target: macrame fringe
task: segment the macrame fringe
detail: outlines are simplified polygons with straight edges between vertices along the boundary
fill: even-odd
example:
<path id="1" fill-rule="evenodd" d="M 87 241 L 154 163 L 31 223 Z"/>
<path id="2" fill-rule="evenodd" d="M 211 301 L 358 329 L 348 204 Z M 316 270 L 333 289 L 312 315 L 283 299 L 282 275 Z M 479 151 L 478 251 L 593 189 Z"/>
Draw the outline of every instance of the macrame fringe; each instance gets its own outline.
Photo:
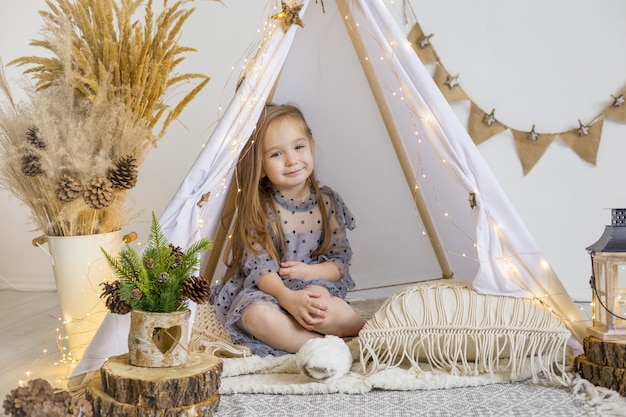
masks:
<path id="1" fill-rule="evenodd" d="M 539 373 L 543 373 L 550 382 L 567 386 L 571 381 L 565 370 L 566 345 L 568 337 L 556 336 L 533 332 L 516 332 L 515 334 L 487 333 L 483 330 L 478 333 L 471 333 L 466 330 L 451 331 L 442 329 L 438 332 L 430 330 L 423 332 L 396 328 L 396 335 L 390 336 L 388 331 L 384 336 L 361 335 L 359 339 L 361 350 L 360 361 L 367 376 L 387 367 L 399 366 L 407 360 L 416 373 L 423 373 L 418 362 L 427 362 L 432 370 L 437 369 L 446 371 L 453 375 L 466 376 L 473 376 L 481 374 L 501 374 L 508 373 L 511 380 L 518 380 L 525 377 L 525 371 L 530 368 L 533 382 L 537 383 Z M 479 352 L 473 356 L 469 352 Z"/>
<path id="2" fill-rule="evenodd" d="M 487 296 L 476 293 L 469 284 L 462 281 L 451 281 L 410 287 L 392 296 L 368 322 L 359 335 L 360 359 L 363 370 L 368 375 L 387 367 L 399 366 L 404 362 L 408 362 L 416 373 L 422 372 L 417 362 L 427 362 L 431 369 L 441 369 L 454 375 L 467 376 L 489 373 L 508 374 L 512 380 L 522 379 L 529 368 L 535 383 L 540 372 L 552 383 L 568 386 L 571 380 L 565 370 L 567 343 L 570 333 L 547 309 L 531 300 L 497 296 Z"/>

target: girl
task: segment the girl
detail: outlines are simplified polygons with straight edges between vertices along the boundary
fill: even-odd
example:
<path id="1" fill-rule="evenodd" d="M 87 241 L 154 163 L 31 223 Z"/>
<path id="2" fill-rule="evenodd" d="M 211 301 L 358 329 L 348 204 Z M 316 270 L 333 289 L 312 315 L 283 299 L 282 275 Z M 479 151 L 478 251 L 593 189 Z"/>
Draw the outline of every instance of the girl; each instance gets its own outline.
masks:
<path id="1" fill-rule="evenodd" d="M 239 190 L 236 199 L 237 213 L 225 257 L 228 270 L 218 287 L 213 291 L 212 300 L 218 316 L 235 342 L 244 343 L 256 354 L 263 356 L 298 352 L 307 341 L 329 335 L 344 337 L 356 336 L 364 323 L 361 318 L 344 299 L 348 290 L 355 286 L 348 270 L 352 254 L 345 229 L 354 229 L 354 219 L 339 195 L 327 187 L 318 185 L 314 172 L 314 142 L 311 131 L 299 109 L 290 105 L 267 105 L 237 164 L 235 179 Z"/>

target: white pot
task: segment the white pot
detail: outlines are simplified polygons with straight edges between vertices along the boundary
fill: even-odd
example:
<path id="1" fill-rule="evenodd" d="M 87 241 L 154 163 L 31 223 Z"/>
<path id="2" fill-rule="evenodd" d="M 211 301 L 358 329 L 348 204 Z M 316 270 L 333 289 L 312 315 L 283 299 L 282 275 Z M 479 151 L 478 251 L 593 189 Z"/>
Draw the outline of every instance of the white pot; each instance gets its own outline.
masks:
<path id="1" fill-rule="evenodd" d="M 114 281 L 115 277 L 102 252 L 102 248 L 114 257 L 118 257 L 123 243 L 120 231 L 110 233 L 78 236 L 48 236 L 47 240 L 50 252 L 58 296 L 71 359 L 78 361 L 108 312 L 104 300 L 99 297 L 102 291 L 101 283 Z"/>

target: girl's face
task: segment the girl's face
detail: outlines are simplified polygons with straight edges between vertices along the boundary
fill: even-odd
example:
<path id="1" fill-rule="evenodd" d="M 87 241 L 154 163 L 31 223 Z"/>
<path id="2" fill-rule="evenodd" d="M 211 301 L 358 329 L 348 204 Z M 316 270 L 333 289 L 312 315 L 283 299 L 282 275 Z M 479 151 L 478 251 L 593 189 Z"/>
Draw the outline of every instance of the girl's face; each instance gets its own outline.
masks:
<path id="1" fill-rule="evenodd" d="M 288 117 L 274 121 L 268 126 L 263 139 L 263 154 L 262 165 L 263 173 L 282 195 L 289 198 L 303 199 L 307 197 L 310 191 L 307 180 L 314 170 L 314 142 L 308 136 L 299 120 Z"/>

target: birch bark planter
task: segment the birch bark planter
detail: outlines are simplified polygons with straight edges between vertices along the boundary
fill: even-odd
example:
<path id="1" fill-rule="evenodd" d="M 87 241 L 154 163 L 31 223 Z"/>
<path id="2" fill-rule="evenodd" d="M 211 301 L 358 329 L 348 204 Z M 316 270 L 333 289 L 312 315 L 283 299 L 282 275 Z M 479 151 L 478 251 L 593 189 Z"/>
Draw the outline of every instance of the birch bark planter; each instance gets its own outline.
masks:
<path id="1" fill-rule="evenodd" d="M 131 311 L 130 329 L 128 338 L 129 356 L 130 365 L 145 367 L 172 367 L 184 365 L 188 357 L 188 339 L 190 310 L 185 310 L 168 313 L 158 313 L 135 310 Z"/>
<path id="2" fill-rule="evenodd" d="M 77 236 L 48 236 L 47 240 L 54 274 L 56 287 L 70 354 L 72 360 L 80 360 L 85 350 L 101 324 L 108 311 L 104 302 L 100 297 L 102 282 L 110 281 L 113 273 L 102 252 L 102 248 L 115 256 L 120 252 L 123 242 L 121 232 L 117 231 L 109 233 Z"/>

